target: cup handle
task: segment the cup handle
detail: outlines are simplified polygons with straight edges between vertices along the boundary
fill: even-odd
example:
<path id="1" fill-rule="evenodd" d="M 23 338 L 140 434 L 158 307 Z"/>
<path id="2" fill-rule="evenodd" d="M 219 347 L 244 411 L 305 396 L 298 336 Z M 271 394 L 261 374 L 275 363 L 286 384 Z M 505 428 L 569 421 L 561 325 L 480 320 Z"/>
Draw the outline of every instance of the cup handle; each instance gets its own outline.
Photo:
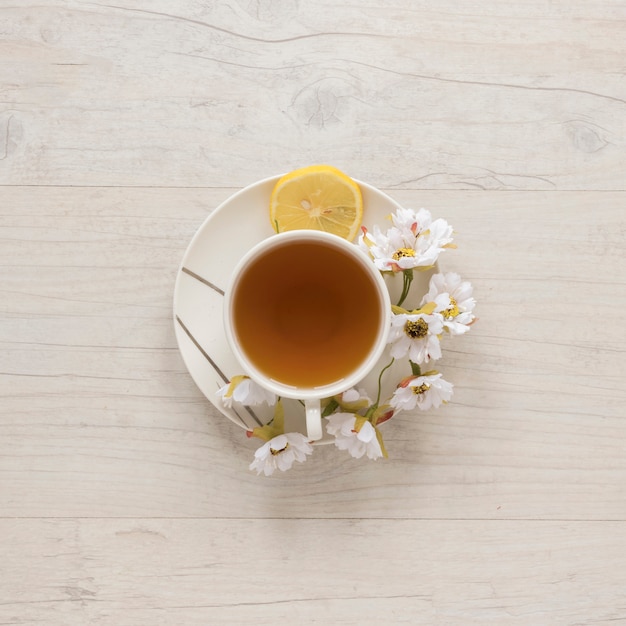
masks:
<path id="1" fill-rule="evenodd" d="M 321 407 L 319 398 L 312 400 L 306 400 L 305 403 L 306 419 L 307 435 L 310 441 L 315 441 L 321 439 L 323 435 L 322 428 Z"/>

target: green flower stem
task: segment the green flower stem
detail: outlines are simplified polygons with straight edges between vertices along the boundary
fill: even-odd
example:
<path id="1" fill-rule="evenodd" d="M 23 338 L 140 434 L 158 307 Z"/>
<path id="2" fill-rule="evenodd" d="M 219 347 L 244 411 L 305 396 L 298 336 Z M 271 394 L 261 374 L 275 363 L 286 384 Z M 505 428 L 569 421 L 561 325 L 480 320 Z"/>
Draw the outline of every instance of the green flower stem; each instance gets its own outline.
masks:
<path id="1" fill-rule="evenodd" d="M 419 365 L 411 361 L 409 361 L 412 370 L 412 374 L 415 376 L 420 376 L 421 374 L 421 369 Z"/>
<path id="2" fill-rule="evenodd" d="M 390 368 L 396 359 L 393 357 L 389 364 L 384 367 L 381 371 L 379 375 L 378 382 L 378 391 L 376 401 L 372 407 L 368 410 L 366 415 L 369 419 L 373 414 L 378 407 L 380 401 L 382 382 L 382 377 L 386 370 Z"/>
<path id="3" fill-rule="evenodd" d="M 412 268 L 407 270 L 403 270 L 403 289 L 398 302 L 397 301 L 397 306 L 401 306 L 408 295 L 410 288 L 414 275 Z"/>
<path id="4" fill-rule="evenodd" d="M 339 407 L 339 403 L 333 397 L 328 404 L 324 409 L 322 413 L 322 417 L 327 417 L 331 414 Z"/>

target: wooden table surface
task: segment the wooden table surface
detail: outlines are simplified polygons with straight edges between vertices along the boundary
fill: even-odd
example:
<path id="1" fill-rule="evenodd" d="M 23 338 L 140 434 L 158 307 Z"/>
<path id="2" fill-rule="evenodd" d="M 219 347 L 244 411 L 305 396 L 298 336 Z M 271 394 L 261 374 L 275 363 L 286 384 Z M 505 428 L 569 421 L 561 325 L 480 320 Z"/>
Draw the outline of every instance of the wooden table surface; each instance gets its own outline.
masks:
<path id="1" fill-rule="evenodd" d="M 622 0 L 489 2 L 234 0 L 118 0 L 113 4 L 75 0 L 0 2 L 1 385 L 0 446 L 0 624 L 84 625 L 364 624 L 626 624 L 626 415 L 625 409 L 626 5 Z M 371 462 L 325 446 L 294 470 L 265 479 L 247 470 L 257 444 L 219 413 L 193 384 L 176 346 L 172 319 L 172 293 L 178 265 L 195 230 L 231 193 L 261 178 L 324 161 L 378 187 L 408 207 L 425 207 L 454 224 L 458 249 L 441 258 L 444 271 L 458 271 L 474 284 L 479 323 L 448 346 L 441 368 L 456 387 L 452 402 L 438 411 L 402 413 L 383 427 L 390 459 Z"/>

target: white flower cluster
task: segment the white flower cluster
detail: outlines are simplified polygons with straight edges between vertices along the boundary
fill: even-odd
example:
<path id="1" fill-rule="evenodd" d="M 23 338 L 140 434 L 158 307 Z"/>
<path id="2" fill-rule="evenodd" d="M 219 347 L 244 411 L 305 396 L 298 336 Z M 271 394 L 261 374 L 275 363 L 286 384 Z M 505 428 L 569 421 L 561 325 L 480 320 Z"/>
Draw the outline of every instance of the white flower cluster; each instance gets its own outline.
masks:
<path id="1" fill-rule="evenodd" d="M 416 309 L 408 310 L 400 306 L 406 297 L 414 272 L 432 268 L 443 250 L 452 247 L 452 227 L 443 219 L 434 220 L 426 209 L 415 210 L 400 208 L 391 217 L 392 225 L 384 234 L 376 225 L 371 233 L 364 227 L 359 243 L 381 272 L 403 272 L 404 288 L 398 304 L 393 307 L 391 326 L 388 338 L 391 360 L 408 359 L 413 374 L 402 379 L 386 402 L 380 402 L 380 381 L 386 369 L 380 372 L 378 398 L 373 402 L 362 389 L 351 389 L 325 401 L 323 415 L 326 419 L 326 430 L 334 439 L 335 446 L 356 458 L 367 457 L 374 460 L 387 455 L 379 426 L 400 411 L 425 410 L 436 408 L 450 400 L 454 387 L 436 370 L 422 372 L 421 366 L 442 358 L 441 339 L 443 335 L 458 335 L 466 333 L 475 319 L 473 311 L 475 306 L 471 285 L 454 272 L 436 274 L 431 277 L 428 290 Z M 284 414 L 280 400 L 246 376 L 237 376 L 217 392 L 224 405 L 230 408 L 234 402 L 250 406 L 266 403 L 277 408 L 271 422 L 248 433 L 265 441 L 257 450 L 250 469 L 269 476 L 277 469 L 283 471 L 292 467 L 295 462 L 304 462 L 314 449 L 302 433 L 284 433 Z"/>
<path id="2" fill-rule="evenodd" d="M 334 444 L 338 449 L 347 451 L 355 458 L 360 458 L 365 455 L 370 459 L 374 460 L 384 456 L 378 429 L 370 421 L 360 418 L 359 412 L 365 412 L 371 408 L 372 401 L 363 390 L 351 389 L 334 399 L 340 410 L 327 416 L 326 431 L 335 437 Z"/>
<path id="3" fill-rule="evenodd" d="M 431 277 L 428 293 L 421 300 L 421 308 L 411 311 L 399 312 L 392 315 L 391 329 L 388 342 L 392 344 L 391 355 L 395 358 L 407 357 L 413 362 L 420 365 L 429 361 L 440 359 L 442 355 L 440 343 L 440 339 L 444 331 L 452 335 L 459 335 L 467 332 L 475 318 L 473 312 L 475 301 L 472 295 L 472 287 L 470 283 L 462 280 L 458 274 L 450 272 L 445 274 L 436 274 Z"/>
<path id="4" fill-rule="evenodd" d="M 392 226 L 384 233 L 375 225 L 371 233 L 363 226 L 358 245 L 371 256 L 377 268 L 384 272 L 395 272 L 432 267 L 443 250 L 452 246 L 452 227 L 443 219 L 432 220 L 430 212 L 425 209 L 415 210 L 400 208 L 391 216 Z"/>
<path id="5" fill-rule="evenodd" d="M 308 441 L 306 436 L 300 433 L 289 433 L 279 435 L 268 441 L 256 450 L 254 459 L 249 468 L 257 471 L 257 475 L 263 472 L 265 476 L 269 476 L 277 469 L 284 471 L 291 468 L 294 462 L 305 462 L 306 456 L 311 454 L 313 450 L 311 445 Z"/>
<path id="6" fill-rule="evenodd" d="M 442 374 L 437 372 L 427 374 L 411 376 L 402 380 L 397 387 L 390 401 L 390 405 L 397 411 L 402 410 L 411 410 L 418 408 L 421 410 L 427 410 L 432 407 L 437 408 L 443 403 L 448 402 L 452 395 L 453 385 L 442 378 Z"/>
<path id="7" fill-rule="evenodd" d="M 247 376 L 234 376 L 229 383 L 218 390 L 217 394 L 226 408 L 231 408 L 234 402 L 248 406 L 257 406 L 261 404 L 266 403 L 271 406 L 275 404 L 277 399 L 275 394 L 265 389 L 251 379 Z"/>

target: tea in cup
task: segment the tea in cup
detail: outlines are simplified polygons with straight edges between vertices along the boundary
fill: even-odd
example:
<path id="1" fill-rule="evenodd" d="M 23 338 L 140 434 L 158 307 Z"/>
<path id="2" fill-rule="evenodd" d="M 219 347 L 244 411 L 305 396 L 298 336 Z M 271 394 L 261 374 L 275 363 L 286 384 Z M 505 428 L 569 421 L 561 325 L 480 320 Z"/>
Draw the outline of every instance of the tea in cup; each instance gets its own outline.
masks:
<path id="1" fill-rule="evenodd" d="M 316 230 L 296 230 L 270 236 L 252 248 L 237 265 L 225 294 L 224 325 L 230 347 L 245 373 L 258 384 L 282 397 L 299 399 L 305 404 L 307 433 L 310 440 L 322 439 L 321 400 L 347 390 L 363 379 L 375 366 L 385 348 L 390 322 L 390 298 L 381 274 L 371 261 L 357 246 L 335 235 Z"/>

